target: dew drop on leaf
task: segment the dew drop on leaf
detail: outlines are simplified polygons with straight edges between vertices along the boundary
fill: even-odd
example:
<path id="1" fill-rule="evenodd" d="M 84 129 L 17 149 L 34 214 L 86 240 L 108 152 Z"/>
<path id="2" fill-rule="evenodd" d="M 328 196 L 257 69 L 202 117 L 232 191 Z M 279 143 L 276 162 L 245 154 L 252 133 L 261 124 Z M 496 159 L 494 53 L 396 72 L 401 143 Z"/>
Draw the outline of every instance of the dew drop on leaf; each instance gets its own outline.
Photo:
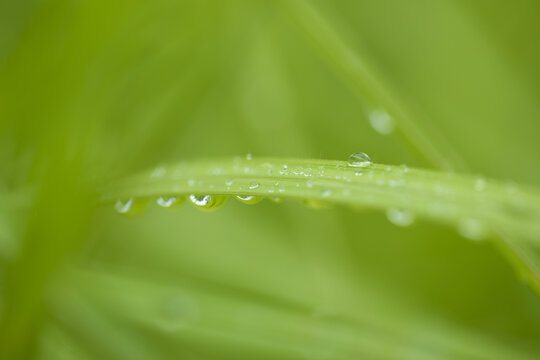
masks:
<path id="1" fill-rule="evenodd" d="M 461 220 L 458 225 L 458 233 L 462 236 L 468 239 L 477 241 L 482 240 L 487 237 L 488 233 L 487 227 L 480 221 L 476 219 L 471 218 L 467 218 Z"/>
<path id="2" fill-rule="evenodd" d="M 181 204 L 183 201 L 183 199 L 181 199 L 175 196 L 161 196 L 156 199 L 156 201 L 157 205 L 164 208 L 174 208 Z"/>
<path id="3" fill-rule="evenodd" d="M 152 178 L 161 178 L 165 176 L 166 172 L 166 171 L 164 167 L 158 167 L 156 168 L 155 168 L 151 175 Z"/>
<path id="4" fill-rule="evenodd" d="M 414 223 L 415 217 L 413 213 L 409 211 L 396 208 L 389 208 L 386 213 L 388 219 L 393 225 L 404 227 L 409 226 Z"/>
<path id="5" fill-rule="evenodd" d="M 115 203 L 114 207 L 115 211 L 119 213 L 120 214 L 126 214 L 130 212 L 133 206 L 134 200 L 135 199 L 131 198 L 127 200 L 119 200 Z"/>
<path id="6" fill-rule="evenodd" d="M 259 183 L 254 182 L 249 185 L 249 189 L 253 190 L 259 188 Z"/>
<path id="7" fill-rule="evenodd" d="M 119 200 L 114 204 L 114 208 L 117 213 L 124 215 L 133 215 L 138 214 L 141 210 L 145 208 L 147 201 L 137 200 L 133 198 L 130 198 L 125 200 Z"/>
<path id="8" fill-rule="evenodd" d="M 357 152 L 350 155 L 348 159 L 348 166 L 355 167 L 360 167 L 362 168 L 367 167 L 372 165 L 372 161 L 370 157 L 366 154 L 361 152 Z"/>
<path id="9" fill-rule="evenodd" d="M 383 135 L 388 135 L 392 133 L 395 129 L 395 121 L 386 111 L 382 110 L 374 110 L 369 113 L 369 120 L 370 124 L 375 131 Z"/>
<path id="10" fill-rule="evenodd" d="M 479 192 L 485 190 L 487 183 L 486 185 L 486 180 L 482 178 L 478 178 L 475 182 L 475 190 Z"/>
<path id="11" fill-rule="evenodd" d="M 215 210 L 226 202 L 227 198 L 226 196 L 208 195 L 197 195 L 193 194 L 188 196 L 191 203 L 199 209 L 204 210 L 210 211 Z"/>
<path id="12" fill-rule="evenodd" d="M 245 204 L 255 204 L 261 201 L 262 199 L 263 198 L 251 195 L 239 195 L 235 196 L 236 199 Z"/>

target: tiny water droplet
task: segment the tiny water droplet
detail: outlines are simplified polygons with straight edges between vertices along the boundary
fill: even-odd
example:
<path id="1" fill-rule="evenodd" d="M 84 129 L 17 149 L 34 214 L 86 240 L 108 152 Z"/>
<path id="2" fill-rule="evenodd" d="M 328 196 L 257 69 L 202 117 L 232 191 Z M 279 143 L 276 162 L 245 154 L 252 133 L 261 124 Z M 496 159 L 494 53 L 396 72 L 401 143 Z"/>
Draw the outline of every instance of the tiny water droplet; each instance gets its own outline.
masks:
<path id="1" fill-rule="evenodd" d="M 183 202 L 183 199 L 179 199 L 178 197 L 174 196 L 161 196 L 156 199 L 156 201 L 157 205 L 164 208 L 173 208 L 179 205 Z"/>
<path id="2" fill-rule="evenodd" d="M 154 178 L 161 178 L 165 176 L 166 172 L 165 168 L 163 167 L 158 167 L 152 172 L 151 177 Z"/>
<path id="3" fill-rule="evenodd" d="M 478 178 L 475 182 L 475 190 L 479 192 L 484 191 L 487 185 L 486 182 L 486 180 L 482 178 Z"/>
<path id="4" fill-rule="evenodd" d="M 247 153 L 246 156 L 246 160 L 252 160 L 253 157 L 251 153 Z"/>
<path id="5" fill-rule="evenodd" d="M 389 180 L 389 185 L 392 187 L 399 187 L 404 186 L 405 182 L 405 180 L 401 179 L 397 180 Z"/>
<path id="6" fill-rule="evenodd" d="M 409 226 L 414 223 L 415 217 L 413 213 L 409 211 L 395 208 L 389 208 L 386 213 L 388 220 L 393 224 L 397 226 L 405 227 Z"/>
<path id="7" fill-rule="evenodd" d="M 308 180 L 307 182 L 306 180 L 306 185 L 308 188 L 312 188 L 313 186 L 313 182 L 312 180 Z"/>
<path id="8" fill-rule="evenodd" d="M 236 199 L 245 204 L 255 204 L 261 201 L 262 199 L 263 198 L 251 195 L 239 195 L 235 196 Z"/>
<path id="9" fill-rule="evenodd" d="M 190 202 L 198 208 L 202 210 L 214 210 L 218 208 L 226 202 L 227 198 L 226 196 L 208 195 L 197 195 L 193 194 L 189 196 Z"/>
<path id="10" fill-rule="evenodd" d="M 350 155 L 348 159 L 348 166 L 355 167 L 360 167 L 362 168 L 367 167 L 372 165 L 372 161 L 368 155 L 364 153 L 360 152 L 358 152 Z"/>
<path id="11" fill-rule="evenodd" d="M 119 213 L 120 214 L 127 214 L 132 210 L 134 203 L 134 198 L 130 198 L 126 200 L 119 200 L 115 203 L 114 207 L 115 211 Z"/>
<path id="12" fill-rule="evenodd" d="M 223 168 L 221 168 L 217 167 L 219 168 L 215 168 L 210 172 L 215 175 L 220 175 L 224 173 L 224 172 Z"/>
<path id="13" fill-rule="evenodd" d="M 249 185 L 249 189 L 252 190 L 259 188 L 259 184 L 260 183 L 254 182 Z"/>
<path id="14" fill-rule="evenodd" d="M 387 135 L 392 133 L 395 129 L 395 122 L 393 118 L 384 110 L 374 110 L 369 113 L 369 120 L 370 124 L 375 131 L 383 135 Z"/>
<path id="15" fill-rule="evenodd" d="M 488 235 L 488 230 L 486 226 L 480 221 L 476 219 L 471 218 L 467 218 L 461 220 L 458 225 L 458 233 L 462 236 L 468 239 L 477 241 L 482 240 Z"/>
<path id="16" fill-rule="evenodd" d="M 285 200 L 283 198 L 277 197 L 271 197 L 270 200 L 275 203 L 281 203 Z"/>
<path id="17" fill-rule="evenodd" d="M 117 213 L 124 215 L 134 215 L 139 213 L 145 208 L 147 204 L 147 200 L 130 198 L 123 200 L 119 200 L 114 204 L 114 208 Z"/>
<path id="18" fill-rule="evenodd" d="M 332 195 L 332 191 L 328 189 L 326 189 L 322 191 L 321 196 L 324 197 L 330 197 Z"/>
<path id="19" fill-rule="evenodd" d="M 193 179 L 189 179 L 188 182 L 188 186 L 191 187 L 195 186 L 196 181 Z"/>

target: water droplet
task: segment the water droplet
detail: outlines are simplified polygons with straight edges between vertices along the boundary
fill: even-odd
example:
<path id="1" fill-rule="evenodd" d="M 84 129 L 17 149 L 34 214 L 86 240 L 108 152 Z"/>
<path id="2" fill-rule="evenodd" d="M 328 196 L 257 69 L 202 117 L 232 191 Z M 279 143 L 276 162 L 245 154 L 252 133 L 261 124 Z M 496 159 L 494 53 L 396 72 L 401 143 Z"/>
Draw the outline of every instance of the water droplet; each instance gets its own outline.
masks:
<path id="1" fill-rule="evenodd" d="M 119 200 L 115 203 L 114 208 L 119 214 L 128 214 L 132 209 L 134 203 L 134 199 L 132 198 L 127 199 L 129 200 L 122 201 L 124 200 Z"/>
<path id="2" fill-rule="evenodd" d="M 154 178 L 161 178 L 165 176 L 166 172 L 165 168 L 163 167 L 158 167 L 152 172 L 151 177 Z"/>
<path id="3" fill-rule="evenodd" d="M 215 168 L 210 172 L 215 175 L 220 175 L 224 173 L 224 172 L 223 168 L 221 168 L 217 167 L 219 168 Z"/>
<path id="4" fill-rule="evenodd" d="M 328 189 L 326 189 L 322 191 L 321 196 L 324 197 L 330 197 L 332 195 L 332 191 Z"/>
<path id="5" fill-rule="evenodd" d="M 261 201 L 262 199 L 263 198 L 251 195 L 239 195 L 235 196 L 236 199 L 245 204 L 255 204 Z"/>
<path id="6" fill-rule="evenodd" d="M 374 110 L 369 113 L 369 120 L 370 124 L 375 131 L 383 135 L 387 135 L 392 133 L 395 129 L 395 122 L 393 118 L 384 110 Z"/>
<path id="7" fill-rule="evenodd" d="M 133 215 L 137 214 L 145 208 L 147 204 L 147 200 L 137 200 L 133 198 L 130 198 L 126 200 L 119 200 L 114 204 L 114 208 L 117 213 L 124 215 Z"/>
<path id="8" fill-rule="evenodd" d="M 511 182 L 506 186 L 506 190 L 509 195 L 513 195 L 517 193 L 518 191 L 517 185 L 515 183 Z"/>
<path id="9" fill-rule="evenodd" d="M 191 194 L 189 197 L 190 202 L 198 208 L 202 210 L 206 210 L 208 211 L 215 210 L 225 203 L 227 199 L 227 196 L 207 195 L 197 195 Z"/>
<path id="10" fill-rule="evenodd" d="M 486 180 L 482 178 L 478 178 L 475 182 L 475 190 L 479 192 L 484 191 L 487 185 L 486 183 Z"/>
<path id="11" fill-rule="evenodd" d="M 461 220 L 458 225 L 458 233 L 462 236 L 468 239 L 473 240 L 483 240 L 488 234 L 488 230 L 486 226 L 480 221 L 476 219 L 471 218 L 467 218 Z"/>
<path id="12" fill-rule="evenodd" d="M 285 200 L 283 198 L 277 197 L 271 197 L 270 200 L 275 203 L 281 203 Z"/>
<path id="13" fill-rule="evenodd" d="M 157 205 L 164 208 L 172 208 L 176 207 L 182 203 L 183 201 L 184 200 L 175 196 L 161 196 L 156 199 L 156 201 Z"/>
<path id="14" fill-rule="evenodd" d="M 313 182 L 312 180 L 308 180 L 307 182 L 306 180 L 306 185 L 308 188 L 312 188 L 313 186 Z"/>
<path id="15" fill-rule="evenodd" d="M 234 184 L 234 180 L 230 179 L 226 181 L 225 184 L 225 185 L 229 187 L 233 185 Z"/>
<path id="16" fill-rule="evenodd" d="M 386 213 L 388 220 L 394 225 L 403 227 L 410 226 L 415 221 L 415 217 L 412 212 L 395 208 L 389 208 Z"/>
<path id="17" fill-rule="evenodd" d="M 356 171 L 355 174 L 355 176 L 362 176 L 365 174 L 361 171 Z"/>
<path id="18" fill-rule="evenodd" d="M 195 186 L 195 182 L 196 183 L 194 179 L 189 179 L 188 182 L 188 186 L 191 187 Z"/>
<path id="19" fill-rule="evenodd" d="M 405 180 L 401 179 L 397 180 L 389 180 L 389 185 L 392 187 L 399 187 L 404 186 L 405 182 Z"/>
<path id="20" fill-rule="evenodd" d="M 370 166 L 372 165 L 372 161 L 368 155 L 364 153 L 360 152 L 358 152 L 350 155 L 348 159 L 348 165 L 352 167 L 361 167 L 361 168 Z"/>
<path id="21" fill-rule="evenodd" d="M 249 185 L 249 189 L 252 190 L 259 188 L 259 183 L 254 182 Z"/>
<path id="22" fill-rule="evenodd" d="M 253 157 L 251 153 L 247 153 L 246 156 L 246 160 L 252 160 Z"/>

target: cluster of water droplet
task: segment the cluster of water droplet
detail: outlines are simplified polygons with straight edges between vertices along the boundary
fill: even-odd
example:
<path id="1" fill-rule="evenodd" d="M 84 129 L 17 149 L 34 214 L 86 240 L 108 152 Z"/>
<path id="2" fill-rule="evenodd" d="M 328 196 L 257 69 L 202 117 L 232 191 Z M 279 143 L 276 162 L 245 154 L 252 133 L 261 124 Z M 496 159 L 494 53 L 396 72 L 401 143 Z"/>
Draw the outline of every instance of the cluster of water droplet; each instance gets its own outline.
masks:
<path id="1" fill-rule="evenodd" d="M 174 209 L 186 201 L 186 200 L 199 209 L 204 210 L 215 210 L 224 204 L 230 196 L 222 195 L 205 195 L 191 194 L 186 197 L 174 195 L 157 197 L 155 201 L 158 206 L 167 209 Z M 148 199 L 144 199 L 128 198 L 130 199 L 119 200 L 114 204 L 114 208 L 118 213 L 126 215 L 131 215 L 139 213 L 149 203 Z M 278 174 L 285 175 L 304 176 L 308 178 L 325 175 L 325 166 L 319 166 L 319 168 L 306 168 L 302 167 L 294 168 L 290 168 L 287 164 L 283 164 Z M 349 167 L 360 168 L 355 173 L 356 177 L 364 174 L 360 169 L 368 167 L 373 164 L 370 158 L 366 153 L 357 152 L 350 155 L 347 162 Z M 159 166 L 150 175 L 152 179 L 159 179 L 168 175 L 175 179 L 179 179 L 186 175 L 180 170 L 174 170 L 169 175 L 166 168 Z M 245 204 L 255 204 L 261 201 L 262 197 L 249 194 L 239 195 L 231 196 Z M 286 188 L 277 180 L 274 185 L 268 189 L 268 193 L 286 193 Z M 303 202 L 317 208 L 328 206 L 319 200 L 307 200 Z M 321 198 L 329 198 L 333 195 L 333 191 L 329 189 L 323 189 L 320 193 Z M 250 190 L 257 190 L 261 185 L 257 182 L 252 182 L 246 187 Z M 218 167 L 210 171 L 212 175 L 223 175 L 223 169 Z M 268 169 L 268 175 L 272 175 L 273 167 L 270 163 L 265 163 L 260 165 Z M 234 179 L 229 179 L 225 183 L 228 192 L 235 183 Z M 274 202 L 279 203 L 284 200 L 280 197 L 271 195 L 268 199 Z M 188 187 L 195 187 L 198 182 L 194 179 L 188 179 L 187 182 Z M 313 187 L 313 182 L 311 179 L 306 181 L 306 186 L 309 188 Z M 251 161 L 254 157 L 250 154 L 246 154 L 245 160 Z M 254 171 L 250 168 L 246 167 L 243 172 L 248 174 Z M 235 162 L 241 165 L 240 158 L 236 158 Z M 299 182 L 295 186 L 300 187 Z M 344 180 L 350 180 L 350 178 Z"/>
<path id="2" fill-rule="evenodd" d="M 193 194 L 186 196 L 160 196 L 156 198 L 156 204 L 163 208 L 172 209 L 187 201 L 200 210 L 211 211 L 218 209 L 231 197 L 245 204 L 256 204 L 263 200 L 263 197 L 249 194 L 227 195 L 204 195 Z M 314 177 L 324 177 L 328 167 L 322 166 L 310 168 L 289 166 L 284 163 L 279 170 L 279 175 L 292 176 L 306 176 L 305 188 L 310 189 L 314 187 Z M 476 219 L 470 218 L 465 218 L 459 221 L 457 230 L 460 235 L 472 240 L 482 240 L 488 235 L 488 230 L 484 223 Z M 373 165 L 371 158 L 366 153 L 357 152 L 350 155 L 347 160 L 347 167 L 356 168 L 353 175 L 360 176 L 367 174 L 371 178 L 373 174 L 363 170 Z M 404 227 L 409 226 L 415 222 L 415 214 L 408 210 L 396 208 L 388 208 L 385 215 L 391 223 L 397 226 Z M 114 208 L 119 214 L 130 215 L 139 213 L 148 203 L 148 199 L 138 199 L 131 198 L 124 200 L 119 200 L 114 204 Z M 375 111 L 370 114 L 370 121 L 374 129 L 383 134 L 391 133 L 394 129 L 393 119 L 384 111 Z M 335 193 L 347 196 L 351 194 L 351 189 L 345 189 L 340 192 L 334 189 L 325 188 L 320 190 L 319 195 L 320 199 L 304 199 L 303 203 L 314 208 L 324 208 L 329 205 L 324 198 L 331 198 Z M 269 195 L 268 199 L 276 203 L 284 201 L 281 197 L 275 197 L 272 193 L 284 193 L 287 189 L 278 180 L 268 190 Z M 405 178 L 386 180 L 382 179 L 376 180 L 376 185 L 395 187 L 401 187 L 405 185 Z M 478 178 L 474 184 L 474 189 L 478 192 L 484 191 L 488 185 L 484 178 Z M 150 176 L 154 179 L 164 177 L 167 172 L 165 168 L 157 167 Z M 440 195 L 447 195 L 450 190 L 438 183 L 434 187 L 435 192 Z M 267 176 L 273 176 L 274 166 L 269 163 L 264 163 L 260 166 L 266 169 Z M 257 182 L 251 182 L 246 187 L 250 190 L 259 189 L 261 185 Z M 222 175 L 225 171 L 221 168 L 215 168 L 210 171 L 212 175 Z M 351 181 L 351 177 L 339 173 L 334 179 Z M 234 178 L 224 182 L 228 192 L 235 183 Z M 242 170 L 244 174 L 251 174 L 254 170 L 250 166 L 234 170 Z M 189 178 L 187 186 L 192 187 L 201 183 Z M 410 170 L 405 166 L 401 166 L 400 171 L 403 175 Z M 249 154 L 244 159 L 251 161 L 253 155 Z M 296 187 L 300 187 L 300 183 L 296 182 Z M 185 174 L 178 174 L 180 179 Z M 390 166 L 386 170 L 391 171 Z M 174 179 L 176 173 L 172 173 Z M 237 162 L 241 165 L 238 157 Z"/>
<path id="3" fill-rule="evenodd" d="M 192 194 L 186 197 L 180 196 L 158 196 L 155 201 L 158 206 L 163 208 L 170 209 L 176 208 L 187 200 L 200 210 L 211 211 L 215 210 L 222 206 L 227 200 L 229 196 L 215 195 L 202 195 Z M 140 199 L 131 198 L 124 200 L 119 200 L 113 205 L 116 212 L 123 215 L 135 215 L 137 214 L 148 205 L 148 199 Z"/>

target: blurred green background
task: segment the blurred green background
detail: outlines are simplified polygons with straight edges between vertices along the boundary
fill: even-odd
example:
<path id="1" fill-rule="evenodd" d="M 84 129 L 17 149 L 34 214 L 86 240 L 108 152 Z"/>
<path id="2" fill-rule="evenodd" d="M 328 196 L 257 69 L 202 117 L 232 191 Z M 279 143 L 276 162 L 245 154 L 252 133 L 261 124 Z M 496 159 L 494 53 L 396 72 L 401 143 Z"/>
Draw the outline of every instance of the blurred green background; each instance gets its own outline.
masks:
<path id="1" fill-rule="evenodd" d="M 231 201 L 221 210 L 208 214 L 186 205 L 174 212 L 152 207 L 138 217 L 119 217 L 110 207 L 94 207 L 93 190 L 102 182 L 162 163 L 241 155 L 344 159 L 352 152 L 365 151 L 377 162 L 446 170 L 444 164 L 426 160 L 425 149 L 399 132 L 385 136 L 371 127 L 368 114 L 381 109 L 419 129 L 454 170 L 534 186 L 540 185 L 539 153 L 540 113 L 540 2 L 533 0 L 500 1 L 486 0 L 348 0 L 284 1 L 240 0 L 116 0 L 0 0 L 0 347 L 0 359 L 533 359 L 540 355 L 540 300 L 518 277 L 494 245 L 463 240 L 454 230 L 421 220 L 405 229 L 392 226 L 381 213 L 337 207 L 317 211 L 292 201 L 247 206 Z"/>

